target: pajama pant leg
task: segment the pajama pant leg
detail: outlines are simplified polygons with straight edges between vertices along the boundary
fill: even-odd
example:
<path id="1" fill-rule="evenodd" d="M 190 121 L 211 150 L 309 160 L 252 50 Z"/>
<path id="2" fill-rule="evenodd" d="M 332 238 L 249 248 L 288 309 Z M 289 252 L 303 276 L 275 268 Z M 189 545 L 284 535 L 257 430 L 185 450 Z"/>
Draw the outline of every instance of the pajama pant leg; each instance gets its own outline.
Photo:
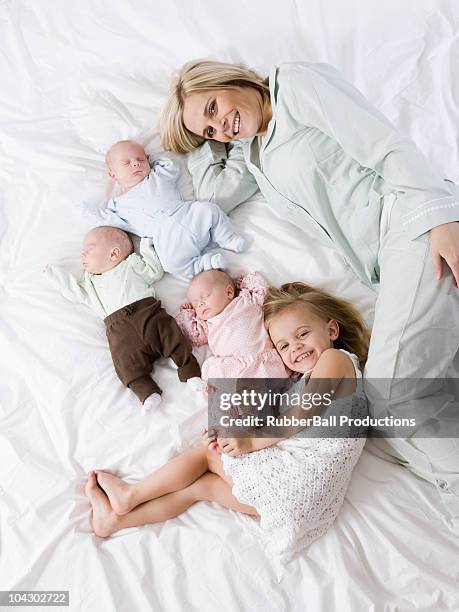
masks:
<path id="1" fill-rule="evenodd" d="M 228 217 L 217 204 L 211 203 L 206 204 L 211 207 L 212 219 L 211 240 L 217 243 L 220 247 L 224 248 L 233 241 L 235 233 L 231 223 Z"/>
<path id="2" fill-rule="evenodd" d="M 190 209 L 189 222 L 189 228 L 196 237 L 201 249 L 205 247 L 210 240 L 216 243 L 223 248 L 234 239 L 235 233 L 230 220 L 217 204 L 210 202 L 203 202 L 195 201 Z"/>
<path id="3" fill-rule="evenodd" d="M 191 345 L 186 337 L 183 335 L 174 318 L 169 315 L 164 309 L 160 309 L 155 315 L 154 319 L 150 321 L 146 334 L 146 338 L 151 343 L 153 350 L 155 350 L 164 358 L 172 358 L 178 369 L 178 377 L 181 382 L 186 382 L 189 378 L 201 376 L 201 371 L 198 363 L 192 352 Z"/>
<path id="4" fill-rule="evenodd" d="M 372 416 L 376 416 L 389 402 L 391 414 L 395 417 L 422 415 L 453 415 L 457 418 L 459 414 L 459 398 L 445 392 L 439 379 L 444 377 L 459 348 L 459 290 L 454 287 L 453 277 L 448 269 L 440 281 L 436 279 L 430 251 L 430 239 L 427 233 L 413 241 L 409 240 L 401 228 L 400 212 L 395 204 L 390 228 L 381 241 L 379 257 L 381 276 L 369 353 L 364 375 L 367 382 L 365 386 Z M 451 437 L 425 437 L 374 439 L 376 445 L 392 455 L 417 475 L 433 483 L 451 517 L 459 518 L 459 439 L 452 420 Z M 410 386 L 411 397 L 407 397 L 403 379 L 420 379 L 420 384 Z M 388 379 L 375 390 L 371 384 L 371 379 Z M 430 385 L 426 394 L 427 381 Z"/>
<path id="5" fill-rule="evenodd" d="M 162 394 L 162 391 L 150 375 L 153 365 L 153 357 L 149 349 L 142 340 L 135 326 L 131 324 L 129 311 L 126 307 L 124 316 L 117 316 L 116 320 L 110 324 L 107 330 L 107 336 L 115 370 L 120 380 L 124 385 L 132 390 L 141 402 L 154 393 Z"/>
<path id="6" fill-rule="evenodd" d="M 210 251 L 196 257 L 189 261 L 188 265 L 183 269 L 183 274 L 191 277 L 196 275 L 201 272 L 213 269 L 212 263 L 212 259 L 216 252 L 214 251 Z"/>
<path id="7" fill-rule="evenodd" d="M 143 375 L 129 382 L 127 386 L 132 390 L 142 403 L 144 403 L 146 399 L 155 393 L 162 394 L 162 391 L 159 387 L 151 377 L 150 375 Z"/>
<path id="8" fill-rule="evenodd" d="M 215 222 L 218 227 L 218 238 L 227 243 L 235 236 L 234 231 L 228 219 L 218 206 L 209 202 L 185 202 L 172 217 L 164 213 L 156 215 L 160 226 L 155 237 L 155 248 L 165 270 L 171 273 L 191 277 L 203 271 L 218 267 L 210 261 L 219 251 L 211 250 L 203 253 L 211 240 L 215 240 L 213 226 Z"/>
<path id="9" fill-rule="evenodd" d="M 222 248 L 230 247 L 234 250 L 234 240 L 236 235 L 229 219 L 219 206 L 211 202 L 195 202 L 185 202 L 180 211 L 174 217 L 176 224 L 187 230 L 178 232 L 177 228 L 168 235 L 164 235 L 160 241 L 166 243 L 163 249 L 160 243 L 156 248 L 166 270 L 174 274 L 179 274 L 191 277 L 203 271 L 218 267 L 211 261 L 218 251 L 209 249 L 206 253 L 201 252 L 207 248 L 210 241 L 216 242 Z"/>

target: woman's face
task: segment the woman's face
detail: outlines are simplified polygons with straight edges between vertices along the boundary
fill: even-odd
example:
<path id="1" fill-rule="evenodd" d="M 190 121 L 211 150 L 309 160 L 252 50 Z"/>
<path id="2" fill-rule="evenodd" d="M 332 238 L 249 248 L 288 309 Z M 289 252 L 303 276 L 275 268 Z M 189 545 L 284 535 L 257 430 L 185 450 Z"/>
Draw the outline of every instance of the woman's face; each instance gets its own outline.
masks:
<path id="1" fill-rule="evenodd" d="M 209 90 L 204 92 L 195 92 L 186 97 L 184 102 L 183 119 L 186 128 L 193 133 L 207 139 L 215 140 L 221 142 L 228 142 L 265 133 L 271 116 L 270 108 L 263 110 L 263 97 L 254 87 L 240 87 L 232 89 Z"/>

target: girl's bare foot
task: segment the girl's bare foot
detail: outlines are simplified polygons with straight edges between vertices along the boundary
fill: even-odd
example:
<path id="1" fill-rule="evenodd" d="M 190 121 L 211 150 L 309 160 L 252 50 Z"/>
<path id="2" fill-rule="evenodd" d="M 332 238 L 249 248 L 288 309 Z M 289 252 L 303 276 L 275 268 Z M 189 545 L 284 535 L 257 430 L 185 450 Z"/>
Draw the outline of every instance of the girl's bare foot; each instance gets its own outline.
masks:
<path id="1" fill-rule="evenodd" d="M 111 505 L 111 507 L 117 515 L 123 515 L 128 513 L 134 506 L 132 492 L 132 486 L 122 480 L 118 477 L 109 473 L 101 471 L 95 471 L 97 482 L 107 495 Z"/>
<path id="2" fill-rule="evenodd" d="M 94 471 L 90 472 L 85 487 L 85 494 L 88 497 L 92 507 L 92 529 L 97 536 L 106 538 L 119 529 L 117 516 L 111 507 L 108 499 L 104 492 L 98 487 Z"/>

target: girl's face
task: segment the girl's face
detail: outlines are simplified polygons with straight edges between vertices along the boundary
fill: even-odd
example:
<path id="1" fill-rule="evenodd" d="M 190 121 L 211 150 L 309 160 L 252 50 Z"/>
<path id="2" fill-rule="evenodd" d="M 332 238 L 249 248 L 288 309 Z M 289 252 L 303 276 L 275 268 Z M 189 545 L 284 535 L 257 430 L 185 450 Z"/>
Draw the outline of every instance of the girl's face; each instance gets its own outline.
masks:
<path id="1" fill-rule="evenodd" d="M 333 341 L 337 339 L 339 334 L 339 326 L 335 320 L 326 321 L 318 316 L 304 303 L 298 302 L 290 306 L 271 321 L 268 331 L 274 345 L 286 366 L 295 372 L 305 373 L 313 369 L 321 354 L 327 349 L 333 347 Z"/>
<path id="2" fill-rule="evenodd" d="M 221 142 L 228 142 L 265 133 L 271 116 L 271 109 L 264 109 L 262 96 L 257 89 L 250 87 L 239 87 L 232 89 L 209 90 L 202 92 L 196 92 L 187 96 L 184 101 L 183 120 L 186 128 L 193 133 L 207 139 L 215 140 Z"/>

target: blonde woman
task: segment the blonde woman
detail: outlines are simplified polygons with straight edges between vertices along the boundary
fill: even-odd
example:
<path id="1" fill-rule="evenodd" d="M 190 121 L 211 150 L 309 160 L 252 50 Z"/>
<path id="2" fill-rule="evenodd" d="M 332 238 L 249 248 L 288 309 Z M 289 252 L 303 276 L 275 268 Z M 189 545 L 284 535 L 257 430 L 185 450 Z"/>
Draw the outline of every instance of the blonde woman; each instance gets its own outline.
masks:
<path id="1" fill-rule="evenodd" d="M 366 379 L 383 378 L 388 383 L 368 392 L 372 412 L 390 410 L 396 417 L 403 417 L 408 408 L 434 414 L 441 420 L 441 410 L 459 415 L 459 410 L 443 390 L 442 380 L 459 348 L 459 202 L 458 186 L 444 179 L 410 139 L 405 137 L 331 65 L 311 63 L 288 63 L 272 66 L 268 79 L 241 65 L 207 61 L 187 62 L 172 81 L 171 92 L 160 119 L 164 148 L 190 154 L 188 163 L 198 199 L 215 199 L 227 213 L 259 189 L 276 212 L 339 252 L 360 279 L 377 292 L 374 326 L 365 373 Z M 459 439 L 447 439 L 390 439 L 379 443 L 410 470 L 433 483 L 451 516 L 459 516 Z M 404 392 L 406 379 L 436 379 L 427 398 L 423 383 L 412 387 L 409 398 Z"/>

